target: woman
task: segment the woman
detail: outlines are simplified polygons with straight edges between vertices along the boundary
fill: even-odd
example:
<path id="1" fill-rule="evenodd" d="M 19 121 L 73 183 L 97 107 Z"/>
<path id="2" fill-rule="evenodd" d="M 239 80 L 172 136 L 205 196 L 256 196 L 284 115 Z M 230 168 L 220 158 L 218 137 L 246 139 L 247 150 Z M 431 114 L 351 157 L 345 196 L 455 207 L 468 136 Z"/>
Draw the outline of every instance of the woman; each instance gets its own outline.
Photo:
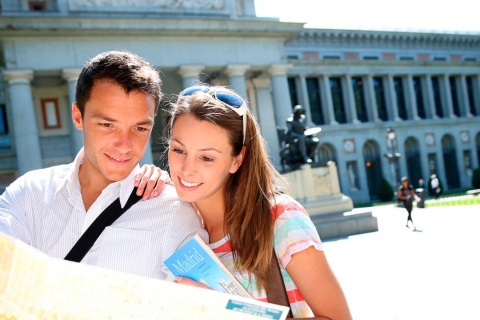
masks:
<path id="1" fill-rule="evenodd" d="M 327 261 L 317 231 L 304 208 L 291 197 L 283 193 L 285 184 L 284 180 L 269 161 L 265 145 L 257 123 L 242 99 L 232 91 L 222 87 L 199 86 L 187 88 L 181 93 L 169 112 L 169 143 L 168 158 L 171 177 L 180 199 L 193 203 L 202 219 L 210 238 L 210 246 L 219 258 L 255 299 L 267 301 L 267 271 L 274 249 L 278 259 L 294 317 L 309 317 L 316 316 L 326 319 L 352 319 L 344 294 Z M 193 280 L 180 278 L 176 282 L 192 284 Z"/>
<path id="2" fill-rule="evenodd" d="M 413 187 L 409 182 L 408 177 L 401 177 L 401 185 L 397 192 L 397 198 L 402 201 L 404 206 L 407 211 L 408 215 L 406 225 L 407 228 L 409 228 L 409 223 L 410 221 L 415 231 L 416 227 L 412 219 L 411 213 L 413 206 L 413 199 L 420 202 L 420 198 L 416 194 Z"/>

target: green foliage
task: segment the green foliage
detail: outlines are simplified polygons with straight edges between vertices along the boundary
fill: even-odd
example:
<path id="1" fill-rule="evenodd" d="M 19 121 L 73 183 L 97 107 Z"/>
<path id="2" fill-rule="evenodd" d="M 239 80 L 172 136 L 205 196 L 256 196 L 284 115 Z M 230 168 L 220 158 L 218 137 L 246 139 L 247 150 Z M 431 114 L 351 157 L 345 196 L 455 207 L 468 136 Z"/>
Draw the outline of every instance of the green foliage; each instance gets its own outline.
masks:
<path id="1" fill-rule="evenodd" d="M 382 178 L 379 185 L 379 189 L 377 191 L 377 196 L 380 201 L 384 202 L 391 201 L 394 195 L 394 192 L 392 187 L 388 181 L 384 178 Z"/>
<path id="2" fill-rule="evenodd" d="M 480 187 L 480 168 L 476 168 L 478 169 L 473 170 L 472 181 L 472 187 L 475 189 L 479 189 Z"/>

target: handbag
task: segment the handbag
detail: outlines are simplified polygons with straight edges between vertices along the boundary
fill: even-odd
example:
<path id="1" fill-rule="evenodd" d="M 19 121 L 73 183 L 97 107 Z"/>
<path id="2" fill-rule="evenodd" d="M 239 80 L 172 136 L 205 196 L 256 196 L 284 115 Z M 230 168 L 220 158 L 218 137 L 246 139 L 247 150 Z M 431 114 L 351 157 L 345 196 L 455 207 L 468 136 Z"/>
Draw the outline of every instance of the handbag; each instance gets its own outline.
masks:
<path id="1" fill-rule="evenodd" d="M 293 318 L 292 312 L 288 301 L 288 297 L 283 279 L 281 273 L 279 264 L 274 250 L 273 249 L 271 261 L 267 273 L 267 279 L 268 287 L 267 298 L 269 303 L 286 306 L 290 308 L 287 317 L 288 318 Z"/>
<path id="2" fill-rule="evenodd" d="M 137 188 L 135 187 L 125 205 L 122 209 L 119 197 L 100 214 L 83 234 L 65 257 L 64 260 L 80 262 L 88 252 L 105 228 L 112 224 L 126 211 L 133 205 L 141 199 L 141 196 L 136 195 Z"/>

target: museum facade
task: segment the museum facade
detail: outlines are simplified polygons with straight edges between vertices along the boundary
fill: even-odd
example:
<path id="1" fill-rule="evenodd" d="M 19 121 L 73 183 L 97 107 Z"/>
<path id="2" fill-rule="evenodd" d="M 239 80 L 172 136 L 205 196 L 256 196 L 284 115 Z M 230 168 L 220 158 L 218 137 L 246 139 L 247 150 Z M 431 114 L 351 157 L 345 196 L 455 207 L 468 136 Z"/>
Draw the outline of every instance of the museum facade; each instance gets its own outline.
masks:
<path id="1" fill-rule="evenodd" d="M 142 0 L 48 0 L 42 1 L 0 0 L 0 184 L 3 188 L 25 171 L 71 162 L 82 145 L 82 135 L 72 124 L 70 115 L 78 73 L 86 61 L 100 52 L 110 50 L 127 50 L 142 56 L 159 70 L 163 81 L 164 105 L 184 88 L 199 82 L 227 85 L 246 97 L 265 137 L 273 163 L 281 171 L 279 128 L 283 128 L 295 105 L 299 104 L 305 107 L 307 126 L 320 128 L 320 147 L 314 158 L 313 166 L 325 166 L 329 160 L 336 163 L 342 192 L 357 203 L 376 199 L 381 180 L 385 179 L 392 185 L 397 184 L 401 176 L 408 176 L 415 187 L 420 177 L 426 181 L 435 172 L 446 190 L 471 188 L 472 170 L 479 167 L 480 149 L 480 35 L 347 30 L 308 29 L 300 23 L 285 23 L 274 19 L 256 17 L 254 0 Z M 142 162 L 165 166 L 164 113 L 159 111 L 150 145 Z"/>

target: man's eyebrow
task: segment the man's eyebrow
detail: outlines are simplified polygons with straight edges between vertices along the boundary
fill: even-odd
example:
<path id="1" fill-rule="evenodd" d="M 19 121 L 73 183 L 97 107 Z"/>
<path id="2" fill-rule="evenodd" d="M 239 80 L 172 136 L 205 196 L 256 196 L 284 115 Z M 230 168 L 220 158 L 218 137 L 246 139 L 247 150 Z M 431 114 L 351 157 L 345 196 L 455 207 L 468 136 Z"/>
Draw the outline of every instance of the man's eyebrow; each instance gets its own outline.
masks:
<path id="1" fill-rule="evenodd" d="M 93 114 L 92 117 L 93 118 L 101 119 L 110 122 L 114 122 L 114 123 L 118 122 L 118 120 L 101 114 Z M 139 122 L 135 124 L 137 125 L 153 125 L 153 120 L 149 119 L 145 119 L 145 120 Z"/>

